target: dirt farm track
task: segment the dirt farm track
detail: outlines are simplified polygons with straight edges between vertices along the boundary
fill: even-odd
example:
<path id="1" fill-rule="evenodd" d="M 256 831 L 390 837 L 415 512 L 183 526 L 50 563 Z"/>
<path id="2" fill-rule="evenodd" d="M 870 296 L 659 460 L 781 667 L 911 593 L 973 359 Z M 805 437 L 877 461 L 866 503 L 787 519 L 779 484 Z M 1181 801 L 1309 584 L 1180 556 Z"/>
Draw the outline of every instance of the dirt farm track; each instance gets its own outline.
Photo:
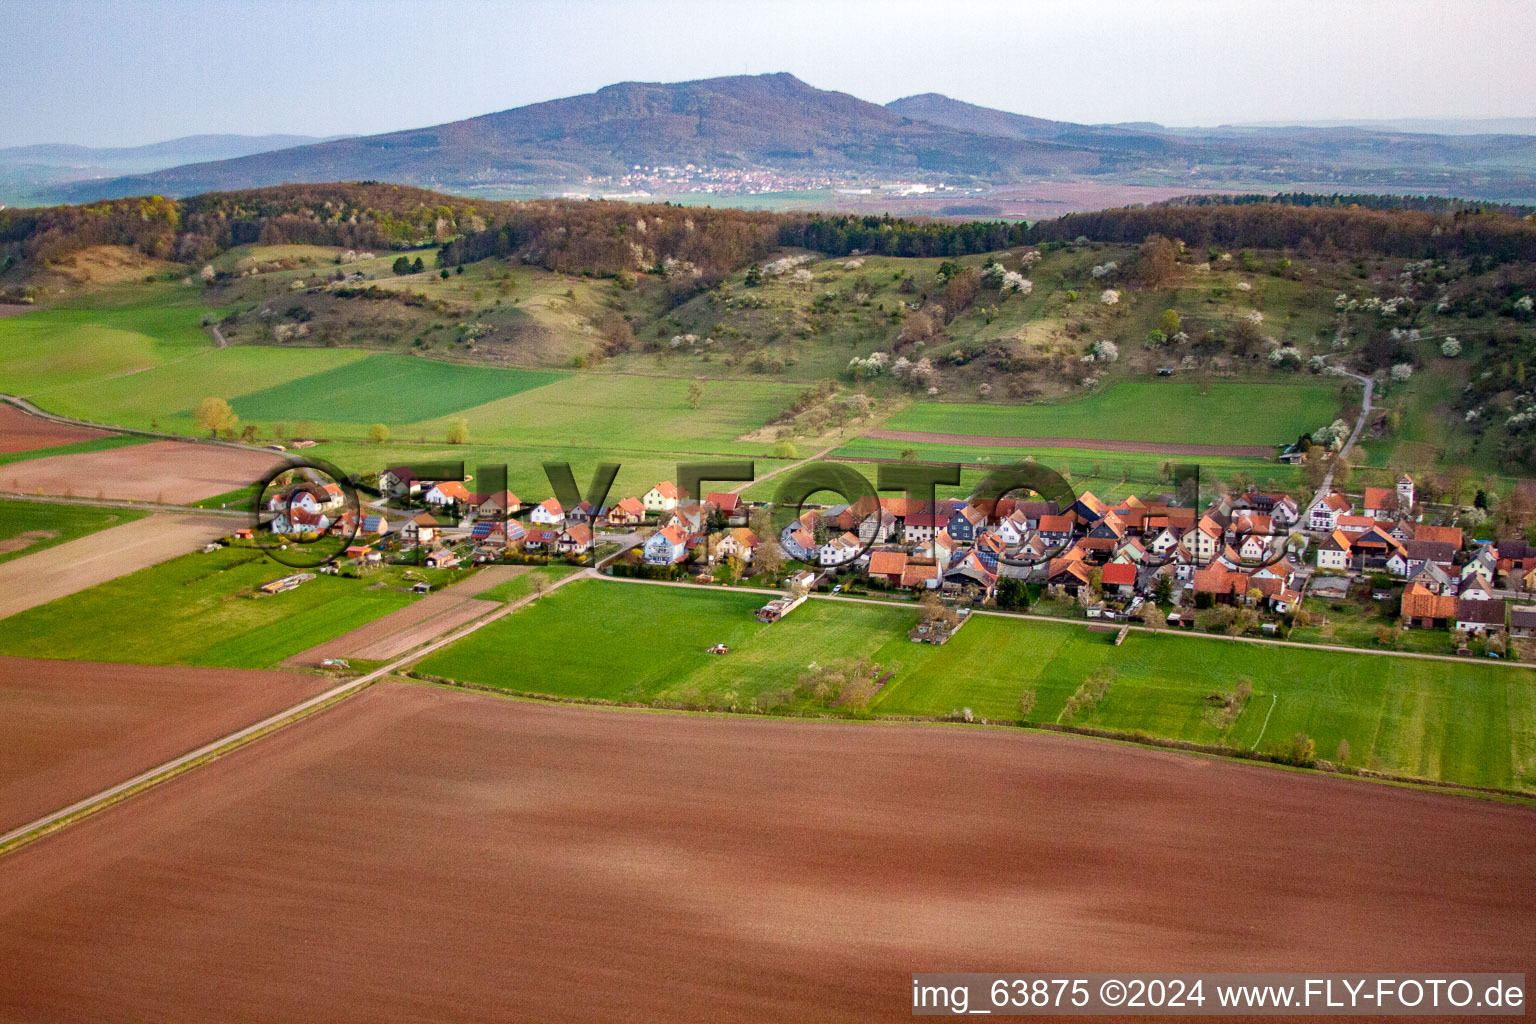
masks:
<path id="1" fill-rule="evenodd" d="M 1525 970 L 1535 942 L 1536 814 L 1532 810 L 1044 734 L 996 729 L 715 718 L 542 705 L 388 682 L 0 860 L 0 1019 L 97 1021 L 905 1020 L 913 970 Z"/>

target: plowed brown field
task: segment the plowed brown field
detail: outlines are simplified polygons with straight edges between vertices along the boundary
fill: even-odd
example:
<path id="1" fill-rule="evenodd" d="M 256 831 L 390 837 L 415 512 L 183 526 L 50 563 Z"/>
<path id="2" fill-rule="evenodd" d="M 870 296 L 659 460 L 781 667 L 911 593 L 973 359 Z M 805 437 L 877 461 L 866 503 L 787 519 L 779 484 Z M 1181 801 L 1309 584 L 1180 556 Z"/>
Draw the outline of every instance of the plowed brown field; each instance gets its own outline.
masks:
<path id="1" fill-rule="evenodd" d="M 175 441 L 157 441 L 135 446 L 66 455 L 46 456 L 0 467 L 0 488 L 23 493 L 185 504 L 233 491 L 252 483 L 283 460 L 279 454 Z"/>
<path id="2" fill-rule="evenodd" d="M 1056 736 L 999 730 L 729 719 L 545 706 L 415 686 L 386 684 L 0 860 L 0 1018 L 119 1020 L 489 1021 L 906 1019 L 912 970 L 1525 970 L 1535 941 L 1536 813 L 1520 808 Z"/>
<path id="3" fill-rule="evenodd" d="M 335 681 L 312 675 L 220 669 L 140 666 L 0 657 L 0 831 L 22 825 L 321 692 Z"/>
<path id="4" fill-rule="evenodd" d="M 108 432 L 90 428 L 58 423 L 22 411 L 0 401 L 0 454 L 28 451 L 73 443 L 108 436 Z M 0 304 L 0 310 L 8 308 Z"/>

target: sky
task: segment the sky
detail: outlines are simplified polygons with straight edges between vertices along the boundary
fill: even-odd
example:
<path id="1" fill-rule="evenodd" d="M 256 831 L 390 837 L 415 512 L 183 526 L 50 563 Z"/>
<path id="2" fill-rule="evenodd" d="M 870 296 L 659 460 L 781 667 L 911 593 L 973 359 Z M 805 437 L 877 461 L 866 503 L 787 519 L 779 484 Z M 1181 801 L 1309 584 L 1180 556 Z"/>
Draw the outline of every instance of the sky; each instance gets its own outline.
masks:
<path id="1" fill-rule="evenodd" d="M 1134 2 L 818 0 L 478 2 L 367 0 L 111 0 L 0 0 L 0 36 L 8 40 L 0 146 L 48 142 L 120 147 L 203 133 L 365 134 L 434 124 L 593 90 L 621 80 L 675 81 L 732 74 L 788 71 L 817 87 L 840 90 L 878 103 L 925 91 L 1040 117 L 1083 122 L 1154 121 L 1170 125 L 1370 118 L 1536 116 L 1536 3 L 1525 0 L 1138 0 Z"/>

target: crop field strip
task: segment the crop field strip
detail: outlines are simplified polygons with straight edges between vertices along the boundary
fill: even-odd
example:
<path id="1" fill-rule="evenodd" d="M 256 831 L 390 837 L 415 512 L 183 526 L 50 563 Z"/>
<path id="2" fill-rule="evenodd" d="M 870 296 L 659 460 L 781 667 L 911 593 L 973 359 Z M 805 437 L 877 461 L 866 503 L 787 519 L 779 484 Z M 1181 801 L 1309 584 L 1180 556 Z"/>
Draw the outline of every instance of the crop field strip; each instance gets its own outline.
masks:
<path id="1" fill-rule="evenodd" d="M 237 395 L 231 405 L 244 420 L 266 421 L 319 420 L 350 423 L 408 424 L 444 416 L 559 381 L 567 375 L 552 371 L 523 370 L 449 363 L 394 354 L 376 354 L 327 370 L 283 382 L 270 387 Z"/>

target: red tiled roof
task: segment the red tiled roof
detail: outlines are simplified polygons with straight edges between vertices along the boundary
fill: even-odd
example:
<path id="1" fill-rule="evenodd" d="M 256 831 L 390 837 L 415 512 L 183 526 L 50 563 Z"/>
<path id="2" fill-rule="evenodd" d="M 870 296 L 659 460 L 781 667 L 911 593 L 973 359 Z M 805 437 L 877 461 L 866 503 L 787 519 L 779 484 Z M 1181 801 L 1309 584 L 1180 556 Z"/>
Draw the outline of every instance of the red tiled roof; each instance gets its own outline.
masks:
<path id="1" fill-rule="evenodd" d="M 1102 571 L 1102 582 L 1106 585 L 1134 585 L 1137 577 L 1137 569 L 1135 565 L 1127 563 L 1112 563 L 1105 566 Z"/>

